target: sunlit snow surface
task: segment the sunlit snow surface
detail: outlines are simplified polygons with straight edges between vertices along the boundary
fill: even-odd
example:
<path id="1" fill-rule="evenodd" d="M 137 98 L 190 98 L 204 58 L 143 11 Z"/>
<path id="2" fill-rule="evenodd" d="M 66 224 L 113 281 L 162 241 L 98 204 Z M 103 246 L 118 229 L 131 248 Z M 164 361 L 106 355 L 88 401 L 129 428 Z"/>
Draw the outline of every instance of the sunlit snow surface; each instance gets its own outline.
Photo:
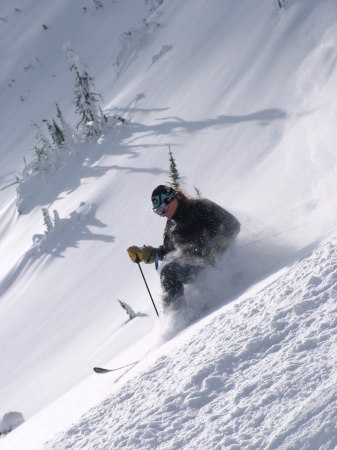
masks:
<path id="1" fill-rule="evenodd" d="M 95 449 L 99 440 L 101 449 L 168 449 L 216 449 L 261 448 L 332 449 L 337 445 L 336 421 L 337 407 L 337 358 L 336 347 L 337 325 L 337 237 L 322 243 L 310 256 L 305 257 L 253 296 L 244 295 L 192 330 L 177 346 L 158 358 L 152 366 L 126 383 L 118 393 L 111 396 L 87 413 L 78 423 L 46 446 L 54 449 L 75 448 Z"/>
<path id="2" fill-rule="evenodd" d="M 64 0 L 1 0 L 0 13 L 0 102 L 2 106 L 0 117 L 0 417 L 11 411 L 22 412 L 26 422 L 0 440 L 1 450 L 80 449 L 116 450 L 123 449 L 290 449 L 331 450 L 336 448 L 336 311 L 337 111 L 334 98 L 337 91 L 337 1 L 288 0 L 281 10 L 275 0 L 240 2 L 236 0 L 102 0 L 102 8 L 90 0 L 71 2 Z M 143 271 L 161 316 L 158 320 L 137 265 L 130 262 L 126 250 L 129 245 L 161 245 L 165 221 L 151 213 L 150 195 L 153 187 L 169 180 L 168 145 L 175 157 L 185 191 L 192 196 L 195 188 L 236 215 L 243 226 L 234 249 L 186 290 L 187 307 L 179 315 L 162 314 L 159 276 L 152 265 L 143 265 Z M 107 128 L 99 139 L 77 144 L 54 172 L 29 179 L 16 190 L 15 177 L 32 157 L 35 141 L 31 123 L 54 118 L 56 101 L 71 126 L 77 125 L 72 102 L 74 79 L 62 48 L 68 42 L 87 64 L 112 124 L 115 113 L 126 120 Z M 93 366 L 114 368 L 139 360 L 138 365 L 104 375 L 94 374 Z M 130 322 L 117 300 L 128 302 L 138 316 Z M 55 225 L 47 234 L 41 209 L 47 209 Z"/>

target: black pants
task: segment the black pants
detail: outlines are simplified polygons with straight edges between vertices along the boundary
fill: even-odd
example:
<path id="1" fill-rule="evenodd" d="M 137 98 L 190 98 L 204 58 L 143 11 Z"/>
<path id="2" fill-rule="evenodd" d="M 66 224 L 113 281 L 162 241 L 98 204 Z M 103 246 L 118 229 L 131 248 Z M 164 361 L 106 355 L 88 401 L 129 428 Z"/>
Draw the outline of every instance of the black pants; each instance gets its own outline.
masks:
<path id="1" fill-rule="evenodd" d="M 176 260 L 166 263 L 163 267 L 160 274 L 160 279 L 163 291 L 163 300 L 164 304 L 168 305 L 175 302 L 178 298 L 183 296 L 184 292 L 184 283 L 190 283 L 195 277 L 199 271 L 206 266 L 200 265 L 190 265 Z"/>

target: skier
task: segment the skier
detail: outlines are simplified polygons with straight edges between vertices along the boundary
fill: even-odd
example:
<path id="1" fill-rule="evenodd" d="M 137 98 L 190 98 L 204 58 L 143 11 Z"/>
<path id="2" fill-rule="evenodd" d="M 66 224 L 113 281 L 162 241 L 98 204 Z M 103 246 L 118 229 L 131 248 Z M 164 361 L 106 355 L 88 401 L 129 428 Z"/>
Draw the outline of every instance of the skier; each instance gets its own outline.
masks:
<path id="1" fill-rule="evenodd" d="M 160 216 L 168 219 L 165 227 L 163 244 L 157 248 L 147 245 L 140 247 L 133 245 L 127 249 L 132 262 L 157 263 L 163 259 L 163 263 L 160 273 L 160 279 L 163 292 L 163 301 L 164 309 L 176 310 L 184 304 L 184 284 L 191 282 L 199 271 L 213 264 L 216 257 L 224 253 L 235 239 L 240 230 L 240 223 L 232 214 L 208 199 L 201 199 L 189 198 L 180 190 L 176 190 L 169 186 L 159 185 L 153 191 L 151 196 L 153 211 Z"/>

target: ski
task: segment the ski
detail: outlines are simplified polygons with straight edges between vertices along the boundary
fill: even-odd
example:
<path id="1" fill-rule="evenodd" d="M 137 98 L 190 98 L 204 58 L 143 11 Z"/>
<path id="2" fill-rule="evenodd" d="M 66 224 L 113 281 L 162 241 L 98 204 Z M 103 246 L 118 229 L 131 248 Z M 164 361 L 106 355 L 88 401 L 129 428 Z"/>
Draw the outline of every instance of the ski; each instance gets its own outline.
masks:
<path id="1" fill-rule="evenodd" d="M 129 367 L 135 365 L 141 361 L 134 361 L 136 362 L 129 363 L 129 364 L 114 368 L 110 369 L 98 367 L 94 367 L 93 369 L 95 373 L 100 374 L 104 374 L 110 372 L 121 370 L 121 369 Z"/>

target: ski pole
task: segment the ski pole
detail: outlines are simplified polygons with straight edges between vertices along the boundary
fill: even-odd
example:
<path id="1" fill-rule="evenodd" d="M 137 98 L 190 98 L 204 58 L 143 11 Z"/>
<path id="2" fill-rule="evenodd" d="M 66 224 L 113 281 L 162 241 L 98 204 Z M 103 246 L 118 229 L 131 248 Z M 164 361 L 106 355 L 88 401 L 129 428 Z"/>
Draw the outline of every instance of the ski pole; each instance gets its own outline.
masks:
<path id="1" fill-rule="evenodd" d="M 147 289 L 153 305 L 156 313 L 159 318 L 159 314 L 155 304 L 149 288 L 144 275 L 141 267 L 140 264 L 139 258 L 137 256 L 136 263 L 137 263 L 139 268 L 145 284 Z"/>

